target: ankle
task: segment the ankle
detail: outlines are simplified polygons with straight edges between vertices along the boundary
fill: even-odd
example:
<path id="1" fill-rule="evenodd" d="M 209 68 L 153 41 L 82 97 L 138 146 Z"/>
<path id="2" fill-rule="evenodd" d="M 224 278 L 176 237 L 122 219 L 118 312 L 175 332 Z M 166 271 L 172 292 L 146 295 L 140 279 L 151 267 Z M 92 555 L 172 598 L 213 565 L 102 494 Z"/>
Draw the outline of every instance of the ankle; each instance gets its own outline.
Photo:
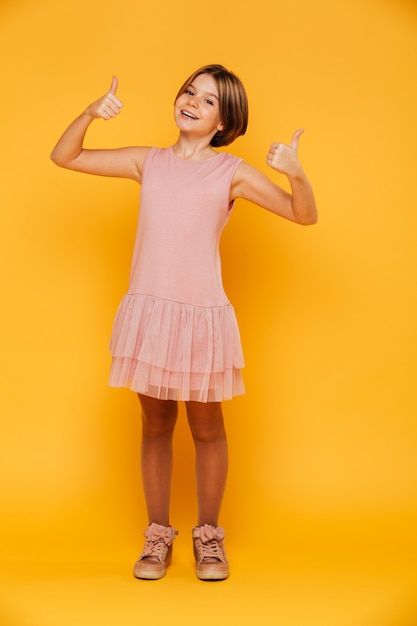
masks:
<path id="1" fill-rule="evenodd" d="M 170 546 L 174 540 L 178 532 L 175 528 L 168 524 L 169 525 L 160 524 L 156 522 L 150 522 L 144 533 L 144 535 L 148 541 L 155 542 L 161 541 L 168 546 Z"/>
<path id="2" fill-rule="evenodd" d="M 199 538 L 205 543 L 214 539 L 214 540 L 223 541 L 225 536 L 225 533 L 223 528 L 214 524 L 205 523 L 193 527 L 192 532 L 193 538 Z"/>

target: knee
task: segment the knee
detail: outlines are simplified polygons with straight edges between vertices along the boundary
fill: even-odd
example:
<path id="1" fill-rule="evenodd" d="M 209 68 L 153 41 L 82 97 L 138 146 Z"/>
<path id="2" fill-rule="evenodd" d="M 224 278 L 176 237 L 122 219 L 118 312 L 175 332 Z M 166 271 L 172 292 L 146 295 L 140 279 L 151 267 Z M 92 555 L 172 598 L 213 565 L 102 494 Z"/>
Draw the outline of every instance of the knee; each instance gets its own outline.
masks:
<path id="1" fill-rule="evenodd" d="M 192 429 L 192 433 L 193 439 L 195 444 L 209 444 L 218 443 L 226 440 L 226 434 L 223 425 L 218 427 L 208 426 L 200 427 L 198 426 Z"/>
<path id="2" fill-rule="evenodd" d="M 192 435 L 195 443 L 215 443 L 226 439 L 223 417 L 221 407 L 215 405 L 210 408 L 208 405 L 203 412 L 200 410 L 196 412 L 192 410 L 188 406 L 188 419 Z"/>
<path id="3" fill-rule="evenodd" d="M 157 402 L 142 402 L 142 430 L 144 435 L 148 437 L 155 438 L 170 436 L 173 434 L 177 418 L 178 409 L 176 403 L 168 401 L 161 401 Z"/>
<path id="4" fill-rule="evenodd" d="M 176 418 L 171 415 L 147 415 L 143 414 L 142 419 L 142 431 L 145 436 L 153 438 L 158 438 L 168 436 L 172 436 L 175 426 Z"/>

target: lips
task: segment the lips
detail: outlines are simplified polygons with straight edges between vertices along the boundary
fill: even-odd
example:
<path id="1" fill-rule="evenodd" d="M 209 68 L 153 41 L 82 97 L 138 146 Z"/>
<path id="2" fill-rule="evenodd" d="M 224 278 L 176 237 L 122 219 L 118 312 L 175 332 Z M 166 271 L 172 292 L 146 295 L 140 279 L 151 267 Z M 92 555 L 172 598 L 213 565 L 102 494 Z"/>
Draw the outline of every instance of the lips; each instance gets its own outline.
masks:
<path id="1" fill-rule="evenodd" d="M 185 110 L 181 110 L 181 114 L 189 119 L 193 119 L 194 120 L 198 119 L 197 117 L 193 115 L 189 112 Z"/>

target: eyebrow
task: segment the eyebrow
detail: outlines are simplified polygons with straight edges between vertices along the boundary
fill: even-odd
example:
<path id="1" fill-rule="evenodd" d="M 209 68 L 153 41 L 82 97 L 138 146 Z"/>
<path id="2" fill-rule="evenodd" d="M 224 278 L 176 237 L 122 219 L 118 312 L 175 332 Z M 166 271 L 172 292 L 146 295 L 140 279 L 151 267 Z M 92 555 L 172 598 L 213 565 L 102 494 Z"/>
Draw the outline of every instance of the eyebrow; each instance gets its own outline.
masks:
<path id="1" fill-rule="evenodd" d="M 211 96 L 217 99 L 217 100 L 219 99 L 217 95 L 209 92 L 205 92 L 205 95 Z M 194 85 L 192 83 L 188 86 L 191 87 L 194 89 L 196 89 Z"/>

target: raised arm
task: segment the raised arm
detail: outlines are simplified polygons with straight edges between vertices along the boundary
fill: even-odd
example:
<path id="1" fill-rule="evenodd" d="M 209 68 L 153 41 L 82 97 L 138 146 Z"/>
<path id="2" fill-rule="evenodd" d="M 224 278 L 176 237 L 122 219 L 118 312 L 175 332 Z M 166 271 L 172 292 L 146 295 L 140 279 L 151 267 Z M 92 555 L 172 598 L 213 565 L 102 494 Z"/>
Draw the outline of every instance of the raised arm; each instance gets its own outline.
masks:
<path id="1" fill-rule="evenodd" d="M 273 182 L 260 171 L 244 162 L 237 169 L 232 186 L 232 198 L 240 197 L 250 201 L 274 213 L 299 224 L 308 225 L 317 223 L 318 215 L 314 195 L 311 185 L 304 172 L 298 157 L 298 142 L 303 130 L 298 130 L 294 134 L 289 145 L 278 143 L 272 143 L 266 160 L 271 168 L 287 176 L 291 187 L 291 195 Z"/>
<path id="2" fill-rule="evenodd" d="M 149 148 L 133 147 L 104 150 L 90 150 L 83 147 L 86 133 L 91 123 L 96 119 L 109 120 L 119 114 L 123 105 L 116 95 L 118 84 L 117 78 L 113 77 L 110 89 L 105 95 L 88 106 L 86 110 L 70 124 L 57 143 L 51 154 L 51 158 L 54 163 L 61 167 L 81 172 L 105 176 L 128 178 L 140 181 L 143 161 Z"/>

